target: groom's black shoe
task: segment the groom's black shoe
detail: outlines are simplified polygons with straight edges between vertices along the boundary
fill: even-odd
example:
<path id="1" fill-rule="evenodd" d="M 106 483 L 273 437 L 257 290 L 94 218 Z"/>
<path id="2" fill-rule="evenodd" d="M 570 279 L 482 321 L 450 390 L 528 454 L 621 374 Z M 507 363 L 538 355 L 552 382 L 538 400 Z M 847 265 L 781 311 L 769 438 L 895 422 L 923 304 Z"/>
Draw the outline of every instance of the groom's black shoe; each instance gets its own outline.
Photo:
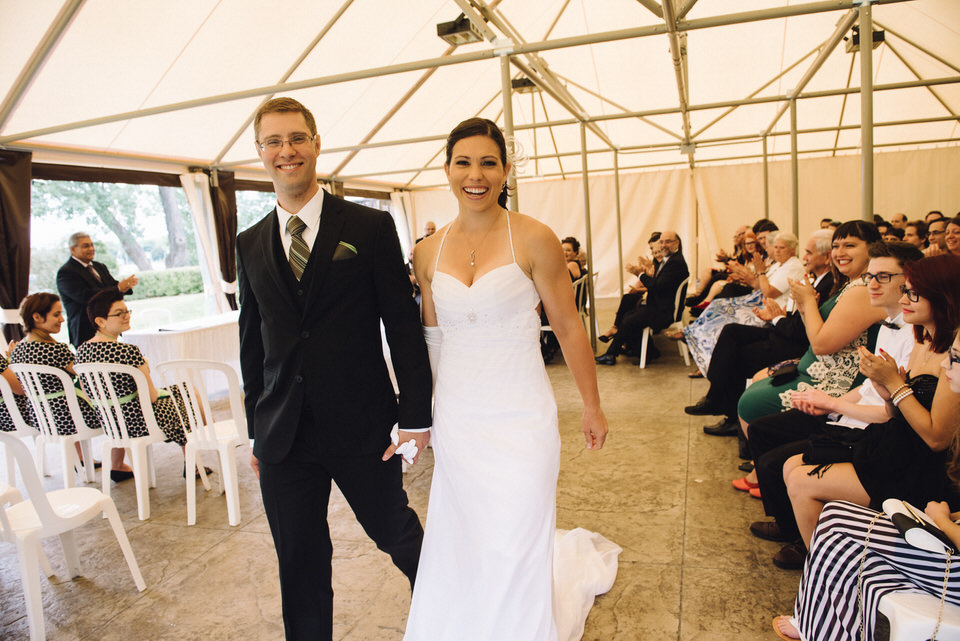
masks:
<path id="1" fill-rule="evenodd" d="M 596 364 L 612 366 L 616 364 L 616 356 L 608 354 L 603 354 L 603 355 L 595 357 Z"/>

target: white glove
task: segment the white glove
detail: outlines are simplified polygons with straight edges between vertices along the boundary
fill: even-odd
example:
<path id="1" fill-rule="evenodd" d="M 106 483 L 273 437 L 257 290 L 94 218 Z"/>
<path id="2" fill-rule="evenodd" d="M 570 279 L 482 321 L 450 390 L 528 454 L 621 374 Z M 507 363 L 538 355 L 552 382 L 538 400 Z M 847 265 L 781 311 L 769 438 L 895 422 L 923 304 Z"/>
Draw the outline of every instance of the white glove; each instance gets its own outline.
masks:
<path id="1" fill-rule="evenodd" d="M 414 439 L 410 439 L 409 441 L 399 445 L 395 451 L 395 455 L 401 455 L 404 460 L 409 464 L 413 464 L 419 450 Z M 391 443 L 397 446 L 399 442 L 398 433 L 398 428 L 395 424 L 391 432 Z"/>

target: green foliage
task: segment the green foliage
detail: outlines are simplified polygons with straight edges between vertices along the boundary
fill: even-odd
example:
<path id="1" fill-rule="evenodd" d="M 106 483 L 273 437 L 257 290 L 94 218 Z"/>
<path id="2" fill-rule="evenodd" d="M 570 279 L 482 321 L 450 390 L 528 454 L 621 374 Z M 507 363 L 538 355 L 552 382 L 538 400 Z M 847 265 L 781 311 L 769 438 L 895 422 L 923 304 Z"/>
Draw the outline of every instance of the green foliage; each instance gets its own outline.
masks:
<path id="1" fill-rule="evenodd" d="M 194 266 L 158 271 L 151 271 L 141 272 L 137 274 L 139 282 L 128 300 L 137 300 L 141 299 L 202 293 L 203 289 L 202 275 L 198 266 Z"/>
<path id="2" fill-rule="evenodd" d="M 237 191 L 236 194 L 238 214 L 238 222 L 237 229 L 238 233 L 245 230 L 253 224 L 261 219 L 275 207 L 276 201 L 276 195 L 271 192 Z"/>

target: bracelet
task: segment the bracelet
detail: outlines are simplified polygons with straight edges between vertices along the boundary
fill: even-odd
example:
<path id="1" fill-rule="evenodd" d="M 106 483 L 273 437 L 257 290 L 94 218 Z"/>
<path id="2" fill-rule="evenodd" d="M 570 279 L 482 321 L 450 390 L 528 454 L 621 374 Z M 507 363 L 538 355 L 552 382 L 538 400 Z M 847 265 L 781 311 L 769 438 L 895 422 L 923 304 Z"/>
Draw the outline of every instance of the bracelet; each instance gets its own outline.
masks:
<path id="1" fill-rule="evenodd" d="M 901 402 L 906 398 L 913 395 L 914 393 L 912 389 L 908 389 L 900 393 L 900 395 L 893 398 L 892 397 L 892 401 L 895 407 L 898 407 Z"/>
<path id="2" fill-rule="evenodd" d="M 900 392 L 906 388 L 909 388 L 909 384 L 904 383 L 890 393 L 891 398 L 897 396 Z"/>
<path id="3" fill-rule="evenodd" d="M 758 272 L 757 271 L 756 276 L 766 276 L 767 274 L 767 272 L 765 271 L 763 272 Z"/>

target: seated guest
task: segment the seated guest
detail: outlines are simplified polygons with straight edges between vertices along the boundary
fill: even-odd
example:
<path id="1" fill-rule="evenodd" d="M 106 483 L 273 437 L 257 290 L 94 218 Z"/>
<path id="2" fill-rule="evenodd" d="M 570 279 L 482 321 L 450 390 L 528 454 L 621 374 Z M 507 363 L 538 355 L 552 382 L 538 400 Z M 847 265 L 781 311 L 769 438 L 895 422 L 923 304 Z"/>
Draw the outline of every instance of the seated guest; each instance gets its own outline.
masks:
<path id="1" fill-rule="evenodd" d="M 793 372 L 776 380 L 770 377 L 759 380 L 746 389 L 738 404 L 738 414 L 743 428 L 759 418 L 792 407 L 791 391 L 815 388 L 834 396 L 844 393 L 852 387 L 858 374 L 856 353 L 859 347 L 866 345 L 872 350 L 879 324 L 886 315 L 882 309 L 870 307 L 868 292 L 860 277 L 869 265 L 868 245 L 879 240 L 879 235 L 872 223 L 857 220 L 845 222 L 834 232 L 832 260 L 840 276 L 834 286 L 839 292 L 818 307 L 816 292 L 806 279 L 791 282 L 791 292 L 802 317 L 810 345 Z"/>
<path id="2" fill-rule="evenodd" d="M 26 421 L 30 415 L 28 401 L 17 377 L 8 367 L 9 362 L 6 354 L 0 354 L 0 374 L 5 380 L 15 395 L 15 406 L 14 411 L 18 411 L 21 417 Z M 6 406 L 4 397 L 0 396 L 0 431 L 12 432 L 17 430 L 12 418 L 10 411 Z M 15 346 L 15 343 L 11 342 L 11 348 Z"/>
<path id="3" fill-rule="evenodd" d="M 927 248 L 928 229 L 927 224 L 922 221 L 909 221 L 904 229 L 904 241 L 913 244 L 922 250 Z"/>
<path id="4" fill-rule="evenodd" d="M 697 291 L 689 294 L 683 303 L 687 306 L 695 306 L 701 304 L 716 283 L 721 281 L 725 282 L 728 274 L 728 263 L 733 260 L 744 264 L 750 258 L 745 256 L 744 240 L 746 233 L 751 230 L 745 225 L 736 229 L 733 236 L 733 249 L 731 255 L 722 249 L 716 254 L 716 261 L 722 265 L 719 269 L 708 266 L 700 276 L 698 282 L 699 286 Z M 718 292 L 722 286 L 715 288 Z M 751 234 L 755 242 L 755 235 Z"/>
<path id="5" fill-rule="evenodd" d="M 937 210 L 930 210 L 925 216 L 924 221 L 929 225 L 932 221 L 945 219 L 945 217 L 941 211 Z"/>
<path id="6" fill-rule="evenodd" d="M 655 268 L 651 260 L 640 257 L 640 266 L 642 271 L 639 277 L 648 291 L 645 303 L 626 314 L 606 353 L 595 358 L 598 364 L 615 365 L 617 356 L 626 348 L 630 348 L 639 353 L 644 329 L 649 326 L 653 331 L 659 331 L 674 322 L 675 308 L 675 299 L 682 282 L 690 275 L 682 253 L 682 244 L 675 231 L 667 230 L 660 235 L 661 263 Z M 648 346 L 648 358 L 656 358 L 660 354 L 652 344 Z"/>
<path id="7" fill-rule="evenodd" d="M 786 639 L 806 638 L 855 640 L 864 631 L 871 635 L 875 627 L 879 602 L 884 595 L 896 591 L 926 593 L 955 605 L 960 605 L 960 573 L 949 573 L 950 566 L 960 561 L 960 556 L 926 551 L 907 544 L 889 516 L 851 502 L 829 502 L 820 515 L 794 608 L 794 617 L 779 616 L 772 622 L 779 637 Z M 926 505 L 925 513 L 960 549 L 960 513 L 950 511 L 960 509 L 957 498 L 960 485 L 960 339 L 958 335 L 948 353 L 942 360 L 940 378 L 929 413 L 931 426 L 937 431 L 949 434 L 952 441 L 946 473 L 950 483 Z"/>
<path id="8" fill-rule="evenodd" d="M 634 311 L 640 305 L 647 290 L 640 277 L 643 272 L 639 266 L 642 259 L 638 258 L 638 262 L 634 264 L 628 264 L 625 270 L 637 277 L 635 282 L 628 286 L 628 290 L 622 297 L 616 313 L 613 325 L 603 334 L 597 338 L 602 342 L 609 342 L 616 333 L 626 313 Z M 648 241 L 651 253 L 651 260 L 655 269 L 661 263 L 660 232 L 653 232 Z"/>
<path id="9" fill-rule="evenodd" d="M 571 236 L 564 238 L 561 242 L 565 261 L 572 280 L 575 281 L 583 275 L 583 266 L 580 261 L 580 242 L 575 238 Z"/>
<path id="10" fill-rule="evenodd" d="M 52 293 L 42 292 L 27 296 L 21 305 L 20 312 L 23 327 L 26 334 L 25 338 L 17 344 L 10 354 L 10 364 L 27 364 L 51 366 L 62 370 L 75 377 L 73 369 L 74 356 L 67 344 L 56 341 L 52 335 L 59 333 L 64 322 L 63 309 L 58 296 Z M 39 383 L 48 397 L 57 433 L 61 435 L 72 435 L 77 433 L 60 381 L 50 375 L 42 375 Z M 96 412 L 81 392 L 76 395 L 85 425 L 92 429 L 99 429 L 100 425 Z M 120 482 L 132 477 L 132 471 L 128 470 L 112 479 Z M 30 411 L 23 418 L 36 427 L 37 421 L 30 406 Z M 80 444 L 75 443 L 78 455 L 82 459 Z"/>
<path id="11" fill-rule="evenodd" d="M 824 230 L 832 230 L 832 225 L 833 221 L 832 218 L 827 217 L 822 219 L 819 224 L 819 229 Z"/>
<path id="12" fill-rule="evenodd" d="M 945 234 L 947 226 L 947 220 L 941 217 L 928 223 L 928 241 L 929 245 L 925 252 L 927 256 L 939 255 L 946 252 L 945 241 Z"/>
<path id="13" fill-rule="evenodd" d="M 891 225 L 887 229 L 882 235 L 882 240 L 886 242 L 892 242 L 901 241 L 904 239 L 905 233 L 904 229 L 896 228 Z"/>
<path id="14" fill-rule="evenodd" d="M 732 272 L 737 273 L 741 282 L 756 289 L 748 295 L 731 298 L 718 298 L 711 302 L 702 315 L 684 329 L 683 333 L 691 354 L 700 372 L 706 372 L 718 335 L 724 326 L 733 323 L 759 325 L 763 322 L 754 315 L 752 310 L 765 298 L 772 299 L 781 307 L 787 307 L 789 292 L 789 282 L 803 277 L 804 269 L 801 261 L 796 257 L 797 237 L 788 232 L 777 232 L 773 240 L 768 239 L 772 261 L 769 265 L 756 253 L 753 258 L 751 269 L 738 265 L 732 266 Z"/>
<path id="15" fill-rule="evenodd" d="M 954 438 L 957 425 L 957 402 L 952 393 L 941 394 L 941 403 L 935 403 L 935 393 L 941 385 L 943 356 L 949 349 L 960 320 L 960 257 L 944 256 L 906 264 L 903 269 L 906 280 L 901 301 L 904 319 L 913 325 L 918 344 L 913 348 L 905 373 L 887 353 L 877 356 L 862 348 L 860 369 L 873 383 L 882 397 L 889 398 L 897 411 L 891 421 L 869 424 L 852 447 L 852 461 L 819 460 L 817 465 L 805 464 L 800 454 L 787 460 L 783 472 L 799 531 L 808 548 L 823 505 L 830 500 L 845 500 L 877 510 L 885 498 L 896 497 L 918 506 L 948 496 L 949 488 L 945 472 L 949 447 Z"/>
<path id="16" fill-rule="evenodd" d="M 892 216 L 890 222 L 891 226 L 894 228 L 904 230 L 908 221 L 908 220 L 905 214 L 901 213 L 897 213 Z"/>
<path id="17" fill-rule="evenodd" d="M 724 269 L 718 270 L 707 286 L 701 289 L 701 293 L 693 297 L 687 297 L 685 304 L 690 307 L 691 316 L 697 317 L 716 297 L 732 297 L 748 290 L 747 286 L 739 280 L 738 276 L 733 272 L 737 267 L 750 264 L 754 256 L 758 255 L 765 258 L 765 254 L 759 250 L 755 232 L 748 229 L 744 234 L 742 240 L 742 249 L 735 258 L 725 261 Z"/>
<path id="18" fill-rule="evenodd" d="M 956 256 L 960 256 L 960 215 L 948 221 L 945 229 L 943 246 L 946 253 Z"/>
<path id="19" fill-rule="evenodd" d="M 721 331 L 714 349 L 706 375 L 711 384 L 707 394 L 695 404 L 685 408 L 685 413 L 693 415 L 723 415 L 723 419 L 717 424 L 704 427 L 704 432 L 713 435 L 735 435 L 741 430 L 737 418 L 737 403 L 745 388 L 745 381 L 762 368 L 802 356 L 810 344 L 799 312 L 795 309 L 787 313 L 771 300 L 766 299 L 762 308 L 758 307 L 754 311 L 767 325 L 763 327 L 739 324 L 726 325 Z M 805 272 L 811 277 L 818 301 L 827 301 L 833 288 L 834 276 L 831 270 L 832 231 L 819 230 L 812 234 L 805 247 L 802 261 Z"/>
<path id="20" fill-rule="evenodd" d="M 118 342 L 119 335 L 130 328 L 130 312 L 119 291 L 111 289 L 100 291 L 89 300 L 87 312 L 91 322 L 97 329 L 95 336 L 80 346 L 77 351 L 77 363 L 102 363 L 127 365 L 138 368 L 145 375 L 156 421 L 166 437 L 166 441 L 185 446 L 186 438 L 184 427 L 187 411 L 181 398 L 172 396 L 166 389 L 157 389 L 151 378 L 149 365 L 136 345 Z M 129 435 L 135 437 L 147 435 L 147 427 L 138 402 L 132 402 L 137 399 L 137 389 L 135 381 L 129 375 L 119 374 L 112 377 L 113 383 L 120 400 L 121 409 Z"/>
<path id="21" fill-rule="evenodd" d="M 773 240 L 779 230 L 776 224 L 768 219 L 761 219 L 754 224 L 753 229 L 757 244 L 751 256 L 751 261 L 756 260 L 757 253 L 763 257 L 765 266 L 769 266 L 774 262 L 771 255 Z M 727 283 L 713 298 L 731 298 L 748 294 L 755 289 L 750 283 L 744 281 L 746 272 L 739 269 L 735 265 L 731 265 L 730 273 L 727 278 Z M 744 261 L 744 265 L 752 264 L 759 264 L 759 260 L 755 263 Z M 692 310 L 697 310 L 695 314 L 700 312 L 695 306 Z"/>
<path id="22" fill-rule="evenodd" d="M 872 381 L 868 378 L 862 385 L 837 398 L 813 389 L 792 394 L 793 409 L 758 419 L 749 425 L 746 431 L 752 456 L 757 463 L 755 473 L 734 481 L 734 487 L 745 491 L 759 486 L 765 513 L 775 518 L 774 522 L 759 522 L 751 525 L 751 531 L 760 538 L 792 542 L 774 556 L 774 564 L 784 568 L 800 568 L 806 550 L 801 543 L 783 478 L 783 466 L 788 458 L 803 451 L 809 437 L 821 435 L 846 441 L 857 437 L 868 423 L 884 422 L 892 416 L 883 398 L 878 394 Z M 900 303 L 905 282 L 904 267 L 923 258 L 922 251 L 907 243 L 873 243 L 869 249 L 871 258 L 868 269 L 862 276 L 869 292 L 871 305 L 884 308 L 887 318 L 877 335 L 876 352 L 889 354 L 899 366 L 906 366 L 916 343 L 912 325 L 903 322 Z"/>

